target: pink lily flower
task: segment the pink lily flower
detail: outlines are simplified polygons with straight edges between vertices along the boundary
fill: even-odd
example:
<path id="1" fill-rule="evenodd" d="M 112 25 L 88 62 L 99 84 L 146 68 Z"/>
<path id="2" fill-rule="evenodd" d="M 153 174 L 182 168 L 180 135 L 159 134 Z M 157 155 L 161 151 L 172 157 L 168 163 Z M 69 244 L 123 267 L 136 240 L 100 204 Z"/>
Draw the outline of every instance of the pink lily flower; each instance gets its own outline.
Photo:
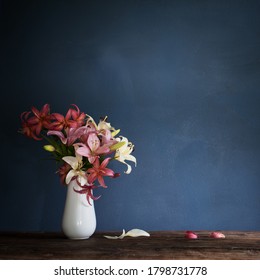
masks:
<path id="1" fill-rule="evenodd" d="M 97 124 L 91 116 L 87 115 L 88 119 L 87 120 L 87 125 L 93 129 L 91 130 L 97 134 L 97 135 L 101 137 L 102 146 L 103 145 L 105 144 L 111 146 L 117 143 L 118 141 L 115 140 L 114 137 L 120 130 L 116 130 L 112 127 L 111 127 L 110 123 L 107 122 L 107 117 L 103 118 L 101 118 L 98 124 Z"/>
<path id="2" fill-rule="evenodd" d="M 190 239 L 198 239 L 198 235 L 195 233 L 191 231 L 186 231 L 185 236 L 185 238 Z"/>
<path id="3" fill-rule="evenodd" d="M 20 131 L 21 133 L 30 138 L 33 138 L 35 140 L 42 140 L 42 138 L 37 137 L 37 135 L 35 133 L 35 129 L 34 125 L 29 124 L 28 121 L 29 116 L 31 112 L 23 112 L 20 117 L 21 119 L 22 127 Z"/>
<path id="4" fill-rule="evenodd" d="M 87 157 L 90 163 L 93 164 L 100 154 L 106 154 L 110 152 L 110 150 L 108 146 L 106 145 L 101 146 L 100 140 L 99 139 L 96 134 L 97 133 L 90 133 L 87 140 L 87 145 L 81 143 L 77 143 L 78 146 L 82 146 L 77 149 L 77 153 L 80 155 Z"/>
<path id="5" fill-rule="evenodd" d="M 84 126 L 85 127 L 75 128 L 68 128 L 65 130 L 66 134 L 65 136 L 64 133 L 60 131 L 52 130 L 48 131 L 47 133 L 48 137 L 50 135 L 55 135 L 59 137 L 62 143 L 68 146 L 69 146 L 73 145 L 75 141 L 84 135 L 88 133 L 88 127 Z"/>
<path id="6" fill-rule="evenodd" d="M 54 130 L 60 131 L 67 128 L 77 128 L 83 125 L 84 123 L 85 117 L 85 113 L 81 112 L 80 111 L 78 107 L 74 104 L 72 104 L 76 109 L 77 110 L 70 108 L 68 111 L 65 117 L 61 114 L 57 113 L 53 113 L 51 116 L 54 121 L 51 125 L 51 129 Z"/>
<path id="7" fill-rule="evenodd" d="M 209 236 L 209 237 L 217 239 L 225 238 L 225 235 L 223 233 L 219 232 L 212 232 Z"/>
<path id="8" fill-rule="evenodd" d="M 91 205 L 90 200 L 90 199 L 94 200 L 98 200 L 101 196 L 101 195 L 97 197 L 94 196 L 92 190 L 93 189 L 97 188 L 97 187 L 93 185 L 89 186 L 87 185 L 83 185 L 85 186 L 79 186 L 83 189 L 79 190 L 74 189 L 75 192 L 82 194 L 86 194 L 87 202 L 88 200 L 89 205 Z"/>
<path id="9" fill-rule="evenodd" d="M 107 158 L 100 164 L 98 157 L 94 162 L 93 165 L 93 167 L 88 169 L 87 171 L 88 177 L 88 182 L 93 184 L 93 182 L 97 179 L 99 183 L 102 187 L 107 188 L 107 187 L 105 184 L 103 177 L 105 176 L 114 177 L 115 174 L 114 171 L 106 167 L 110 160 L 110 158 Z"/>
<path id="10" fill-rule="evenodd" d="M 77 110 L 73 109 L 69 109 L 68 114 L 71 114 L 72 119 L 75 125 L 76 122 L 77 126 L 78 127 L 79 127 L 83 125 L 85 121 L 86 115 L 84 112 L 80 112 L 80 111 L 77 105 L 73 104 L 72 104 L 76 109 Z"/>
<path id="11" fill-rule="evenodd" d="M 34 116 L 29 119 L 28 120 L 28 124 L 32 125 L 34 127 L 36 135 L 38 135 L 40 134 L 42 129 L 45 128 L 45 129 L 49 129 L 50 125 L 50 108 L 49 104 L 45 104 L 40 111 L 36 108 L 34 107 L 31 109 Z"/>
<path id="12" fill-rule="evenodd" d="M 100 131 L 99 136 L 101 136 L 102 142 L 103 145 L 112 146 L 117 143 L 118 143 L 118 141 L 112 137 L 112 135 L 111 131 L 107 129 L 104 129 Z"/>
<path id="13" fill-rule="evenodd" d="M 60 178 L 60 180 L 61 184 L 66 185 L 66 181 L 65 183 L 66 177 L 68 173 L 71 170 L 71 166 L 67 163 L 66 162 L 58 169 L 57 173 L 59 174 Z"/>

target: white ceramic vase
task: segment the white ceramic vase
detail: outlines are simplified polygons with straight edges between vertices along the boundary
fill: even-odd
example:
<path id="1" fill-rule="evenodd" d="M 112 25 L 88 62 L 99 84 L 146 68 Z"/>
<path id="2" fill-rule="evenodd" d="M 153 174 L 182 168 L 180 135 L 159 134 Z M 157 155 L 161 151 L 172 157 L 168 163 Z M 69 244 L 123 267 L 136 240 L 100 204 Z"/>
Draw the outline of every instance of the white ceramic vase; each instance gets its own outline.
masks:
<path id="1" fill-rule="evenodd" d="M 90 198 L 91 206 L 88 202 L 85 194 L 80 194 L 74 191 L 74 189 L 78 190 L 82 189 L 77 184 L 76 180 L 72 180 L 67 187 L 67 194 L 66 199 L 62 221 L 62 229 L 64 234 L 70 239 L 87 239 L 95 232 L 96 226 L 96 218 L 94 205 L 94 201 Z"/>

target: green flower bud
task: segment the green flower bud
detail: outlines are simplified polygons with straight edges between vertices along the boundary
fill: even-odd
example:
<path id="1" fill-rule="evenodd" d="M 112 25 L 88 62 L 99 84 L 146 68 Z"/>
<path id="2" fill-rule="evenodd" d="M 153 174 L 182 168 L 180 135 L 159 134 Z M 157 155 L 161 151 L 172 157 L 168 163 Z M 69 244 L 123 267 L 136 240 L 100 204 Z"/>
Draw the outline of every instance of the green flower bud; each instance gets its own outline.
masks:
<path id="1" fill-rule="evenodd" d="M 54 152 L 55 151 L 55 147 L 51 145 L 44 145 L 43 147 L 46 151 L 50 152 Z"/>

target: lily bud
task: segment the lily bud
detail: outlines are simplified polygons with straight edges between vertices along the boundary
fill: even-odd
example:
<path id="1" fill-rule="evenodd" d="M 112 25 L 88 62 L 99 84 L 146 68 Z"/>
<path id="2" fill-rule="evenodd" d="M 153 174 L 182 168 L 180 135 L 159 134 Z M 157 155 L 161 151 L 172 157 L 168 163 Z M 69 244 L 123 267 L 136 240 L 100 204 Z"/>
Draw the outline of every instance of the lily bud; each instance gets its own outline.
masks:
<path id="1" fill-rule="evenodd" d="M 185 236 L 185 238 L 190 239 L 198 239 L 198 235 L 195 233 L 191 231 L 186 231 Z"/>
<path id="2" fill-rule="evenodd" d="M 120 129 L 118 129 L 112 132 L 111 133 L 112 137 L 115 137 L 120 131 Z"/>
<path id="3" fill-rule="evenodd" d="M 225 238 L 225 235 L 223 233 L 219 232 L 212 232 L 210 235 L 211 238 L 222 239 L 220 238 Z"/>
<path id="4" fill-rule="evenodd" d="M 119 142 L 111 146 L 110 149 L 111 151 L 115 151 L 119 149 L 125 145 L 127 143 L 123 141 L 121 142 Z"/>
<path id="5" fill-rule="evenodd" d="M 55 151 L 55 147 L 51 145 L 44 145 L 43 147 L 46 151 L 50 152 L 54 152 Z"/>

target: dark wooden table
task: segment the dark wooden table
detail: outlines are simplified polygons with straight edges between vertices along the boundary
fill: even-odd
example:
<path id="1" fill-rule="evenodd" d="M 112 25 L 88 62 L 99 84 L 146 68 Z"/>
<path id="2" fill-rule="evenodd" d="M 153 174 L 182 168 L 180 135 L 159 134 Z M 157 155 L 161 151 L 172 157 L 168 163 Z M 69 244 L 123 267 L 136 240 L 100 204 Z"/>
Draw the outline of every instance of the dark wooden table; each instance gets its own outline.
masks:
<path id="1" fill-rule="evenodd" d="M 142 259 L 155 259 L 160 260 L 165 259 L 169 260 L 173 259 L 178 260 L 201 260 L 205 259 L 214 260 L 218 259 L 223 260 L 227 259 L 234 260 L 246 260 L 255 259 L 260 260 L 260 232 L 246 232 L 222 231 L 226 235 L 226 239 L 215 239 L 209 238 L 209 232 L 204 231 L 198 232 L 200 238 L 196 240 L 188 240 L 184 238 L 184 232 L 176 231 L 163 231 L 159 232 L 150 232 L 151 237 L 126 237 L 120 240 L 112 240 L 104 238 L 103 235 L 120 235 L 121 233 L 117 232 L 95 233 L 89 240 L 69 240 L 59 233 L 0 233 L 0 259 L 7 259 L 11 260 L 18 259 L 63 259 L 90 259 L 94 260 L 99 259 L 106 260 L 131 259 L 135 260 Z"/>

